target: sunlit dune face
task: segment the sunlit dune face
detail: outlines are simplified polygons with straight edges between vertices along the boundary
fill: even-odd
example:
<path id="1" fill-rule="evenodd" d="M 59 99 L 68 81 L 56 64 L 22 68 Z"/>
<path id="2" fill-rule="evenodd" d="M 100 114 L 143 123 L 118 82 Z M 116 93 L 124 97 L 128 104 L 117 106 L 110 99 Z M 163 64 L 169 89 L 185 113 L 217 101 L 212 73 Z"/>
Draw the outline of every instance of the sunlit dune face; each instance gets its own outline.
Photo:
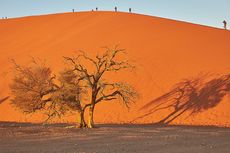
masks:
<path id="1" fill-rule="evenodd" d="M 103 47 L 113 47 L 119 44 L 120 48 L 126 49 L 128 58 L 132 60 L 136 66 L 135 72 L 125 71 L 108 75 L 107 78 L 116 81 L 124 81 L 133 85 L 138 91 L 140 95 L 140 99 L 128 109 L 118 102 L 105 102 L 96 106 L 95 115 L 95 123 L 157 123 L 169 115 L 175 110 L 176 106 L 165 108 L 153 113 L 151 111 L 157 104 L 150 105 L 144 109 L 141 108 L 157 98 L 169 92 L 184 79 L 194 80 L 199 77 L 201 73 L 211 73 L 213 78 L 218 78 L 224 74 L 229 74 L 230 42 L 230 31 L 219 29 L 153 17 L 126 13 L 110 12 L 84 12 L 82 13 L 72 13 L 20 18 L 16 19 L 0 20 L 0 67 L 0 100 L 11 95 L 9 88 L 13 75 L 12 66 L 9 59 L 15 59 L 18 63 L 27 64 L 31 56 L 44 59 L 56 74 L 66 66 L 63 62 L 63 56 L 70 56 L 75 55 L 75 51 L 82 50 L 93 56 L 103 51 Z M 170 124 L 207 125 L 230 126 L 230 104 L 228 93 L 224 93 L 218 101 L 210 107 L 197 113 L 191 115 L 191 109 L 185 110 L 182 114 L 178 113 Z M 39 114 L 32 115 L 25 115 L 15 108 L 9 105 L 10 97 L 0 105 L 0 120 L 5 121 L 23 121 L 40 122 L 44 120 L 44 116 Z M 208 97 L 198 97 L 210 101 L 217 101 L 217 91 L 210 91 L 212 94 Z M 71 116 L 55 121 L 59 122 L 76 122 L 76 116 Z M 192 93 L 192 88 L 186 86 L 186 93 Z M 177 90 L 174 99 L 181 95 L 181 91 Z M 185 97 L 195 103 L 200 101 L 195 101 L 189 97 Z M 203 90 L 199 87 L 199 91 Z"/>

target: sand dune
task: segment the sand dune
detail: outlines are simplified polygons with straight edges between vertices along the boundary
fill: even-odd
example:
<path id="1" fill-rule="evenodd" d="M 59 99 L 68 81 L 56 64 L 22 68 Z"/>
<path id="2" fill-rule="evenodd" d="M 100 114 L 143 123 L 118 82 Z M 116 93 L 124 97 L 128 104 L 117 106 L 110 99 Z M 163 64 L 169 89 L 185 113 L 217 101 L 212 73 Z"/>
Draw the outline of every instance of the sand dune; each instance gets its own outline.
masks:
<path id="1" fill-rule="evenodd" d="M 126 49 L 130 58 L 134 60 L 137 65 L 137 69 L 135 73 L 126 73 L 119 75 L 120 79 L 128 81 L 136 87 L 141 95 L 140 100 L 128 110 L 124 106 L 119 103 L 104 103 L 96 107 L 96 115 L 95 120 L 99 123 L 128 123 L 136 119 L 134 123 L 156 123 L 173 111 L 172 108 L 162 110 L 156 113 L 149 113 L 153 106 L 140 110 L 143 106 L 169 91 L 173 85 L 186 78 L 198 77 L 200 73 L 223 74 L 228 73 L 230 66 L 229 62 L 230 56 L 230 31 L 198 25 L 155 17 L 135 14 L 108 12 L 81 12 L 39 16 L 18 18 L 14 19 L 0 20 L 0 99 L 10 96 L 8 85 L 12 76 L 9 59 L 14 58 L 20 63 L 27 63 L 31 56 L 43 58 L 56 71 L 60 70 L 63 66 L 62 59 L 62 55 L 73 55 L 75 51 L 80 49 L 92 53 L 100 52 L 104 46 L 112 47 L 117 44 Z M 189 111 L 182 114 L 170 124 L 207 125 L 226 126 L 230 127 L 230 100 L 226 94 L 218 104 L 189 117 Z M 5 121 L 29 121 L 38 122 L 42 121 L 42 117 L 37 115 L 33 116 L 26 116 L 13 108 L 9 104 L 9 99 L 0 105 L 0 120 Z M 75 116 L 66 118 L 64 121 L 75 121 Z M 145 114 L 149 115 L 143 116 Z"/>

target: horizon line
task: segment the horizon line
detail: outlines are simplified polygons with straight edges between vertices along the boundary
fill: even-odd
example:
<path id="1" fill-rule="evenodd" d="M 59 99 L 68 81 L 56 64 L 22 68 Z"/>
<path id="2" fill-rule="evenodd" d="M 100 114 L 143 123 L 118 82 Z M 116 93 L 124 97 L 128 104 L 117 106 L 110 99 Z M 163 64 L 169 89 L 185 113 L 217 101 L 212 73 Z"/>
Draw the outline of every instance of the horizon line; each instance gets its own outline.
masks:
<path id="1" fill-rule="evenodd" d="M 117 12 L 109 10 L 101 10 L 95 11 L 97 10 L 91 11 L 88 10 L 84 11 L 79 11 L 71 12 L 73 11 L 64 12 L 48 13 L 37 14 L 21 16 L 13 17 L 6 17 L 6 18 L 4 17 L 0 18 L 0 22 L 2 20 L 10 20 L 26 18 L 33 17 L 38 17 L 52 15 L 68 14 L 75 13 L 88 13 L 92 12 L 93 13 L 97 12 L 112 13 L 122 13 L 127 14 L 140 15 L 144 16 L 153 17 L 175 21 L 185 23 L 201 26 L 208 27 L 208 28 L 212 28 L 221 30 L 221 29 L 226 31 L 230 31 L 228 28 L 227 30 L 225 29 L 220 27 L 209 25 L 198 23 L 196 23 L 188 21 L 183 20 L 175 19 L 159 16 L 152 15 L 140 13 L 131 12 L 130 14 L 130 12 L 122 11 L 117 11 Z"/>

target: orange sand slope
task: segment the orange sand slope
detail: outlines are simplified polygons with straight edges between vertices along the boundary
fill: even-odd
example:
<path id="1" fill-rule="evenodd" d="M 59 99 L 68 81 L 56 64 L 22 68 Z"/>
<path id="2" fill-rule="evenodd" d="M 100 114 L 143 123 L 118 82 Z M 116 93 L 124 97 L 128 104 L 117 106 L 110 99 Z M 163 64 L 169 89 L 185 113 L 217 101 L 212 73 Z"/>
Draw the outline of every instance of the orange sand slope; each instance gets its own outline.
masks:
<path id="1" fill-rule="evenodd" d="M 19 18 L 15 19 L 0 20 L 0 92 L 0 100 L 10 95 L 8 84 L 12 76 L 11 69 L 10 58 L 14 58 L 20 63 L 26 63 L 32 56 L 46 59 L 55 71 L 59 71 L 62 66 L 62 55 L 72 55 L 75 51 L 80 49 L 89 52 L 96 52 L 101 51 L 104 46 L 112 47 L 118 44 L 127 50 L 128 54 L 137 64 L 137 69 L 135 73 L 125 74 L 120 75 L 120 79 L 128 81 L 136 87 L 141 95 L 141 98 L 128 111 L 120 102 L 99 104 L 96 108 L 96 115 L 95 119 L 97 123 L 131 123 L 156 123 L 170 114 L 174 108 L 162 109 L 155 112 L 151 112 L 156 104 L 152 104 L 148 107 L 144 109 L 139 109 L 158 97 L 168 92 L 172 87 L 175 84 L 186 78 L 196 77 L 201 73 L 208 72 L 216 74 L 228 73 L 230 66 L 229 60 L 230 58 L 230 31 L 182 22 L 142 15 L 124 13 L 104 12 L 83 12 L 79 13 L 70 13 Z M 207 125 L 227 126 L 230 127 L 230 101 L 228 96 L 223 96 L 215 105 L 202 110 L 191 116 L 189 110 L 179 114 L 170 124 Z M 13 108 L 9 105 L 10 99 L 8 99 L 0 105 L 0 120 L 5 121 L 32 121 L 37 122 L 42 121 L 43 118 L 37 115 L 31 116 L 26 116 Z M 63 121 L 75 121 L 75 116 L 64 119 Z"/>

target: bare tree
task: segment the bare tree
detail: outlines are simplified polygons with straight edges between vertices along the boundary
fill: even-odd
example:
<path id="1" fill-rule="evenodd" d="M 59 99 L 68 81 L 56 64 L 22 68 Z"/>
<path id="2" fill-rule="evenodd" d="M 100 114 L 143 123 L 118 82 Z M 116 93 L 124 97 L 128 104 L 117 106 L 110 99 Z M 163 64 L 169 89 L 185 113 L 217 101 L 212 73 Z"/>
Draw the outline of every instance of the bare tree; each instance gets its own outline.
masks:
<path id="1" fill-rule="evenodd" d="M 25 113 L 33 113 L 39 110 L 43 109 L 46 104 L 46 103 L 50 101 L 50 98 L 44 98 L 54 90 L 53 81 L 54 77 L 52 75 L 51 69 L 45 66 L 46 65 L 37 66 L 35 62 L 33 66 L 23 66 L 19 65 L 14 61 L 13 61 L 15 68 L 15 77 L 13 78 L 13 82 L 10 86 L 11 91 L 14 96 L 12 100 L 12 104 L 13 104 L 20 109 Z"/>
<path id="2" fill-rule="evenodd" d="M 46 121 L 54 117 L 61 117 L 69 112 L 76 111 L 80 113 L 80 127 L 84 127 L 85 123 L 84 119 L 82 115 L 82 109 L 79 98 L 79 95 L 82 90 L 78 85 L 77 82 L 74 82 L 76 77 L 71 74 L 66 72 L 62 72 L 57 80 L 55 75 L 53 75 L 51 69 L 44 64 L 40 64 L 34 60 L 33 61 L 32 65 L 28 66 L 22 66 L 18 64 L 13 60 L 15 71 L 15 76 L 11 85 L 10 86 L 11 91 L 13 96 L 12 103 L 14 105 L 25 113 L 29 113 L 30 114 L 35 112 L 40 111 L 47 115 L 48 117 Z"/>
<path id="3" fill-rule="evenodd" d="M 85 94 L 85 89 L 79 85 L 78 75 L 77 77 L 76 74 L 71 71 L 66 71 L 66 70 L 62 72 L 61 71 L 59 79 L 58 80 L 61 85 L 60 84 L 61 87 L 53 94 L 52 95 L 53 104 L 54 106 L 57 102 L 58 100 L 59 105 L 63 110 L 60 112 L 60 109 L 58 109 L 59 113 L 63 112 L 63 116 L 66 112 L 76 112 L 76 110 L 79 114 L 79 119 L 80 123 L 79 127 L 81 128 L 86 127 L 86 124 L 84 118 L 84 111 L 87 106 L 82 103 L 82 99 L 81 95 Z M 55 109 L 51 109 L 49 110 L 53 110 Z M 53 107 L 52 104 L 51 107 Z M 54 114 L 55 116 L 55 111 Z"/>
<path id="4" fill-rule="evenodd" d="M 78 78 L 79 83 L 87 90 L 91 97 L 88 104 L 86 104 L 83 110 L 83 114 L 86 108 L 89 107 L 89 118 L 88 127 L 93 129 L 94 125 L 94 113 L 95 105 L 104 101 L 110 101 L 114 100 L 119 99 L 124 103 L 126 107 L 129 107 L 131 103 L 135 102 L 138 94 L 133 87 L 126 83 L 118 82 L 112 83 L 106 79 L 105 75 L 108 73 L 117 72 L 126 69 L 133 69 L 134 67 L 126 60 L 122 59 L 120 55 L 125 53 L 125 49 L 119 49 L 116 47 L 112 50 L 108 48 L 104 49 L 106 50 L 102 55 L 98 55 L 94 58 L 92 58 L 82 51 L 75 57 L 63 57 L 70 65 L 69 71 L 75 73 Z"/>
<path id="5" fill-rule="evenodd" d="M 55 116 L 61 117 L 67 113 L 75 112 L 79 112 L 80 127 L 87 127 L 84 117 L 84 113 L 87 108 L 89 108 L 89 117 L 88 128 L 94 128 L 94 113 L 95 105 L 104 101 L 110 101 L 118 99 L 123 102 L 129 109 L 130 104 L 134 102 L 135 98 L 137 98 L 137 93 L 132 86 L 123 82 L 116 82 L 114 83 L 107 80 L 105 76 L 108 73 L 117 72 L 126 69 L 133 69 L 134 67 L 126 60 L 122 59 L 120 55 L 124 54 L 126 50 L 116 48 L 114 49 L 105 48 L 107 49 L 102 55 L 98 55 L 94 58 L 87 56 L 84 52 L 80 52 L 77 57 L 64 57 L 65 61 L 71 65 L 60 73 L 58 78 L 52 73 L 51 69 L 44 64 L 41 64 L 33 60 L 33 65 L 25 66 L 18 65 L 13 59 L 15 70 L 15 76 L 10 87 L 13 96 L 12 103 L 14 105 L 25 113 L 33 113 L 40 111 L 44 113 L 48 116 L 47 121 Z M 84 97 L 90 97 L 86 103 L 83 102 Z"/>

